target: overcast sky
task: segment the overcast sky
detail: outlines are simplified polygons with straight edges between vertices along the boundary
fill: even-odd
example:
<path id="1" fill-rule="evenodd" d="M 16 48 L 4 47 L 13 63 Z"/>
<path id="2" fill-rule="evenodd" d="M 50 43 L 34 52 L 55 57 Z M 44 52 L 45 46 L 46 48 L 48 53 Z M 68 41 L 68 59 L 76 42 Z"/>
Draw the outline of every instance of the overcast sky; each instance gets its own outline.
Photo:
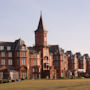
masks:
<path id="1" fill-rule="evenodd" d="M 75 54 L 75 52 L 88 53 L 90 54 L 90 0 L 0 0 L 0 41 L 13 41 L 19 38 L 21 38 L 25 41 L 28 46 L 30 46 L 34 45 L 34 32 L 37 28 L 38 22 L 39 22 L 40 12 L 41 10 L 43 13 L 43 18 L 45 26 L 48 32 L 48 44 L 57 44 L 61 47 L 66 50 L 72 50 Z"/>

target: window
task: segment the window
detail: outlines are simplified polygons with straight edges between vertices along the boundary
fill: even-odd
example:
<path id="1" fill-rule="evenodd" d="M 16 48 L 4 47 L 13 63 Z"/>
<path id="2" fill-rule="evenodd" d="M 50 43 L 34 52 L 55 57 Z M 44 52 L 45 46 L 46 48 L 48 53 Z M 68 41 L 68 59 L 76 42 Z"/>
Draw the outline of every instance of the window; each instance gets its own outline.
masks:
<path id="1" fill-rule="evenodd" d="M 18 58 L 17 61 L 17 65 L 21 64 L 20 63 Z"/>
<path id="2" fill-rule="evenodd" d="M 5 65 L 5 59 L 1 59 L 1 65 Z"/>
<path id="3" fill-rule="evenodd" d="M 9 59 L 8 61 L 8 65 L 12 65 L 12 59 Z"/>
<path id="4" fill-rule="evenodd" d="M 12 52 L 8 52 L 8 57 L 12 57 Z"/>
<path id="5" fill-rule="evenodd" d="M 26 60 L 24 59 L 22 59 L 22 65 L 26 65 Z"/>
<path id="6" fill-rule="evenodd" d="M 1 57 L 5 57 L 5 52 L 1 52 Z"/>
<path id="7" fill-rule="evenodd" d="M 41 58 L 40 54 L 39 57 L 40 58 Z"/>
<path id="8" fill-rule="evenodd" d="M 32 72 L 35 72 L 35 69 L 33 67 Z"/>
<path id="9" fill-rule="evenodd" d="M 27 73 L 25 72 L 21 72 L 21 78 L 26 79 L 27 75 Z"/>
<path id="10" fill-rule="evenodd" d="M 25 57 L 26 55 L 25 51 L 24 53 L 23 51 L 21 54 L 22 57 Z"/>
<path id="11" fill-rule="evenodd" d="M 4 46 L 0 46 L 0 50 L 4 50 Z"/>
<path id="12" fill-rule="evenodd" d="M 22 46 L 22 50 L 25 50 L 27 48 L 24 46 Z"/>
<path id="13" fill-rule="evenodd" d="M 47 60 L 45 60 L 45 63 L 47 63 Z"/>
<path id="14" fill-rule="evenodd" d="M 0 79 L 3 79 L 3 72 L 0 72 Z"/>
<path id="15" fill-rule="evenodd" d="M 38 65 L 40 65 L 40 59 L 38 62 Z"/>
<path id="16" fill-rule="evenodd" d="M 41 78 L 41 75 L 39 73 L 39 78 Z"/>
<path id="17" fill-rule="evenodd" d="M 11 50 L 11 47 L 9 46 L 7 46 L 7 50 Z"/>
<path id="18" fill-rule="evenodd" d="M 45 52 L 45 56 L 47 56 L 47 52 Z"/>
<path id="19" fill-rule="evenodd" d="M 17 57 L 19 57 L 19 52 L 17 52 Z"/>
<path id="20" fill-rule="evenodd" d="M 36 66 L 37 63 L 34 59 L 33 61 L 33 65 Z"/>
<path id="21" fill-rule="evenodd" d="M 41 71 L 39 67 L 39 73 Z"/>
<path id="22" fill-rule="evenodd" d="M 35 55 L 34 53 L 33 58 L 36 58 L 36 54 Z"/>

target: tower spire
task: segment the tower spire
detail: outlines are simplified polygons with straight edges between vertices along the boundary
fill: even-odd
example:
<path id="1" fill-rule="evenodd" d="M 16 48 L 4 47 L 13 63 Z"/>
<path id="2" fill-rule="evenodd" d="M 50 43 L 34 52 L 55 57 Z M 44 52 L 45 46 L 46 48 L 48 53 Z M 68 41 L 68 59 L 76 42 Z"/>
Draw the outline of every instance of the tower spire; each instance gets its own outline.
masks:
<path id="1" fill-rule="evenodd" d="M 40 18 L 38 26 L 38 30 L 43 31 L 45 31 L 45 29 L 42 16 L 42 10 L 40 13 Z"/>

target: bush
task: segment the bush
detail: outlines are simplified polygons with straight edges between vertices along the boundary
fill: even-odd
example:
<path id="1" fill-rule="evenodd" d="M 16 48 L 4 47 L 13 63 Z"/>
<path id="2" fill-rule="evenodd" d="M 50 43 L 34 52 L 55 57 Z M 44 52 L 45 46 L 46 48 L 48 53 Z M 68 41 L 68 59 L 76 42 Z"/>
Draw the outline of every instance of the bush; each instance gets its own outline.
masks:
<path id="1" fill-rule="evenodd" d="M 0 84 L 3 83 L 3 80 L 0 80 Z"/>
<path id="2" fill-rule="evenodd" d="M 13 83 L 15 80 L 12 80 Z"/>
<path id="3" fill-rule="evenodd" d="M 6 79 L 5 80 L 4 78 L 3 83 L 8 83 L 10 81 Z"/>
<path id="4" fill-rule="evenodd" d="M 21 80 L 24 80 L 22 77 Z"/>
<path id="5" fill-rule="evenodd" d="M 90 78 L 90 75 L 88 74 L 87 74 L 83 77 L 88 78 Z"/>

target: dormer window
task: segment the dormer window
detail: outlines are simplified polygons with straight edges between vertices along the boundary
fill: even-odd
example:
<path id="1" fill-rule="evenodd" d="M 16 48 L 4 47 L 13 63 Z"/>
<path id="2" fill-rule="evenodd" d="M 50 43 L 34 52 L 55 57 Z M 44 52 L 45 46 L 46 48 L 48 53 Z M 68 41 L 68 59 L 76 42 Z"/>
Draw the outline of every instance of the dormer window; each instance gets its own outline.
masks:
<path id="1" fill-rule="evenodd" d="M 11 47 L 9 46 L 7 46 L 7 50 L 11 50 Z"/>
<path id="2" fill-rule="evenodd" d="M 0 46 L 0 50 L 4 50 L 4 46 Z"/>
<path id="3" fill-rule="evenodd" d="M 22 50 L 25 50 L 26 49 L 25 46 L 22 46 Z"/>

